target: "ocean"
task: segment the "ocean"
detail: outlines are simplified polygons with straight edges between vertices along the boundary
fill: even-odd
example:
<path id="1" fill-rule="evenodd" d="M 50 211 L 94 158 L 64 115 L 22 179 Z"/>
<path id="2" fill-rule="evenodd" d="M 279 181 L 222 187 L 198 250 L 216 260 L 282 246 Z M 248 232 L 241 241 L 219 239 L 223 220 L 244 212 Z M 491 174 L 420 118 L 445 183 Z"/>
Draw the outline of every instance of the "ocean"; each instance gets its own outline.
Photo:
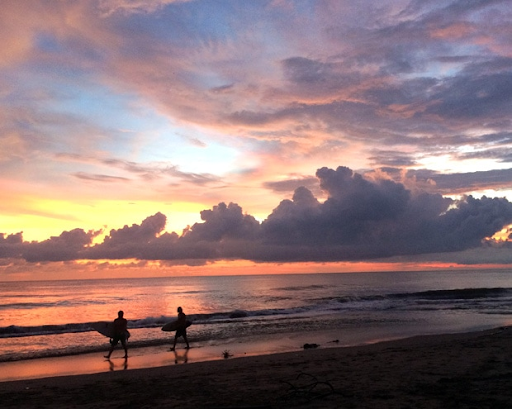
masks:
<path id="1" fill-rule="evenodd" d="M 474 271 L 389 272 L 291 275 L 271 275 L 84 280 L 17 282 L 0 282 L 0 362 L 108 351 L 108 339 L 92 329 L 92 324 L 101 321 L 112 321 L 122 309 L 131 335 L 128 348 L 160 347 L 168 349 L 174 334 L 161 331 L 163 325 L 175 319 L 177 306 L 181 306 L 193 324 L 188 330 L 188 337 L 192 347 L 215 346 L 266 340 L 276 346 L 271 352 L 281 352 L 297 349 L 306 342 L 322 345 L 350 346 L 418 335 L 462 332 L 487 329 L 512 324 L 512 270 L 480 270 Z"/>

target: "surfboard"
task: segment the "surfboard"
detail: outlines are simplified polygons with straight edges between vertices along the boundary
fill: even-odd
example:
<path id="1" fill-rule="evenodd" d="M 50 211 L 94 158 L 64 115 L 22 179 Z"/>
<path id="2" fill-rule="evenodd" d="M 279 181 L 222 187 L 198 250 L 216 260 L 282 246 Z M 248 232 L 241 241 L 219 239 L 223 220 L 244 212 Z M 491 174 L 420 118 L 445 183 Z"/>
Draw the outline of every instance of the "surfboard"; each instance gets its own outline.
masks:
<path id="1" fill-rule="evenodd" d="M 163 330 L 161 331 L 174 331 L 178 329 L 178 321 L 176 320 L 174 321 L 173 321 L 164 325 L 161 329 Z M 193 323 L 189 320 L 186 320 L 186 328 L 188 328 Z"/>
<path id="2" fill-rule="evenodd" d="M 113 338 L 115 334 L 114 328 L 114 324 L 111 320 L 110 322 L 98 322 L 94 323 L 90 326 L 94 329 L 101 334 L 109 338 Z M 130 334 L 127 330 L 126 332 L 127 334 L 126 339 L 130 338 Z"/>

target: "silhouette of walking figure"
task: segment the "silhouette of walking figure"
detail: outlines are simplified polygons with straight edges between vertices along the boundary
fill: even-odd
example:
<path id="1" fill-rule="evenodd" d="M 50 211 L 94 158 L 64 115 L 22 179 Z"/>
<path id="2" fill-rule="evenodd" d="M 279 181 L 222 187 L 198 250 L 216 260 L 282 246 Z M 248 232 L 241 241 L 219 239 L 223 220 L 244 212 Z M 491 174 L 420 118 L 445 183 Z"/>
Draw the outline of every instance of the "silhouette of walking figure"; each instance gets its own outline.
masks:
<path id="1" fill-rule="evenodd" d="M 186 343 L 186 349 L 190 349 L 189 343 L 187 338 L 187 334 L 186 330 L 187 326 L 186 314 L 183 311 L 182 307 L 178 307 L 177 311 L 178 313 L 177 324 L 177 328 L 174 340 L 173 346 L 170 351 L 174 351 L 176 346 L 177 340 L 179 337 L 183 337 L 183 338 Z"/>
<path id="2" fill-rule="evenodd" d="M 125 354 L 124 358 L 128 358 L 128 354 L 126 342 L 129 336 L 129 333 L 127 329 L 127 321 L 124 317 L 124 312 L 119 310 L 118 317 L 114 321 L 114 336 L 111 342 L 111 346 L 109 351 L 105 358 L 109 359 L 116 345 L 120 342 L 124 348 Z"/>

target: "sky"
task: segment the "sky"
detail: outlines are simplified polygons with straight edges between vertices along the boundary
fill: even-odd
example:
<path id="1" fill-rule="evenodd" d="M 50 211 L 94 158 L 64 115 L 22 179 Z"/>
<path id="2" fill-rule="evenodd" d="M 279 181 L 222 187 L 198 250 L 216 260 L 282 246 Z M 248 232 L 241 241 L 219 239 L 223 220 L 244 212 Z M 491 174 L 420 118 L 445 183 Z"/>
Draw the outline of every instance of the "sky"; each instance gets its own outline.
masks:
<path id="1" fill-rule="evenodd" d="M 0 264 L 0 280 L 230 274 L 334 272 L 444 268 L 507 268 L 512 262 L 511 242 L 512 208 L 512 2 L 488 0 L 316 0 L 196 0 L 21 0 L 4 2 L 0 10 Z"/>

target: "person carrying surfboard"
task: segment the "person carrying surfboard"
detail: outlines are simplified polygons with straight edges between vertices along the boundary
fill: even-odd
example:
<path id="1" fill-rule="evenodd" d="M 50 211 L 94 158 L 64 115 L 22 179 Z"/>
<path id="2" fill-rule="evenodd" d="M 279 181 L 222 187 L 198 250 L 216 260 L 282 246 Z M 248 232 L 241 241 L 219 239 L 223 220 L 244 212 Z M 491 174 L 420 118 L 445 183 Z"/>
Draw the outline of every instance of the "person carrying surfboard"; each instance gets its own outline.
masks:
<path id="1" fill-rule="evenodd" d="M 124 348 L 125 354 L 124 358 L 128 358 L 127 344 L 126 344 L 128 332 L 127 327 L 127 321 L 124 317 L 124 312 L 119 310 L 118 317 L 114 321 L 114 334 L 113 338 L 111 342 L 111 346 L 109 351 L 105 358 L 109 359 L 116 345 L 120 342 Z"/>
<path id="2" fill-rule="evenodd" d="M 189 349 L 189 342 L 188 342 L 186 330 L 187 326 L 187 320 L 186 315 L 183 311 L 182 307 L 178 307 L 177 311 L 178 313 L 177 324 L 176 322 L 177 327 L 175 336 L 173 346 L 170 351 L 174 351 L 176 346 L 177 340 L 180 336 L 183 337 L 183 338 L 186 343 L 186 349 Z"/>

